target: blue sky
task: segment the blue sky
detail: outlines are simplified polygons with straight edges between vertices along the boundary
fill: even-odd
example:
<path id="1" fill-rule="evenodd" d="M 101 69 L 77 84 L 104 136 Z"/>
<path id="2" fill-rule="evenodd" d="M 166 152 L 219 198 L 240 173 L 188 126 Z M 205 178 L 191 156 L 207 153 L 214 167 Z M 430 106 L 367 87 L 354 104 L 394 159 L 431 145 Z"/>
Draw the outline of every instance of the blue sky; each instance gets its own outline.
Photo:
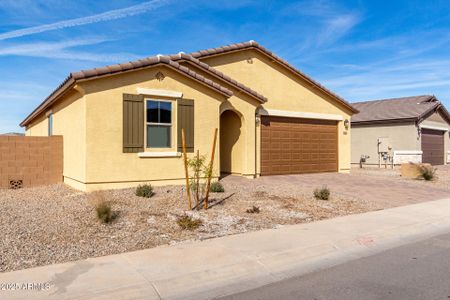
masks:
<path id="1" fill-rule="evenodd" d="M 244 0 L 238 1 L 206 0 L 192 1 L 158 0 L 151 1 L 117 0 L 113 1 L 69 0 L 0 0 L 0 132 L 22 131 L 17 124 L 48 95 L 70 72 L 139 58 L 152 55 L 194 51 L 254 39 L 351 102 L 364 100 L 421 94 L 434 94 L 449 107 L 450 99 L 450 9 L 449 1 L 319 1 L 258 1 Z"/>

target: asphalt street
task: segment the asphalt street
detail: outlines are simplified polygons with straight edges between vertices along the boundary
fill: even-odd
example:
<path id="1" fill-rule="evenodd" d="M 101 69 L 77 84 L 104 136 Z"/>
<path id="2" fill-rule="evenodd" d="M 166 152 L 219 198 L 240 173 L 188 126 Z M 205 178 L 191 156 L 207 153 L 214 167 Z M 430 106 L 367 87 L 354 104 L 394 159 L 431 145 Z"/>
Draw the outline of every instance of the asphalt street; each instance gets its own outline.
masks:
<path id="1" fill-rule="evenodd" d="M 335 299 L 341 300 L 395 299 L 403 299 L 407 300 L 418 299 L 432 300 L 437 299 L 450 299 L 450 234 L 443 235 L 389 250 L 369 257 L 363 258 L 330 268 L 314 272 L 303 276 L 291 278 L 256 289 L 222 298 L 223 299 L 303 299 L 325 300 Z"/>

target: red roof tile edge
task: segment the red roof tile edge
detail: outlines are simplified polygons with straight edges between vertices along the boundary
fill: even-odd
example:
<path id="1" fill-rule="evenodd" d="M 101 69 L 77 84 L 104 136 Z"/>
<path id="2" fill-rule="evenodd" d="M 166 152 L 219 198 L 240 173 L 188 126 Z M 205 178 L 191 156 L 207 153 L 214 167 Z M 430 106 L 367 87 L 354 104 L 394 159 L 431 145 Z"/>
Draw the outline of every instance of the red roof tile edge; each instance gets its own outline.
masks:
<path id="1" fill-rule="evenodd" d="M 191 78 L 200 82 L 222 94 L 228 97 L 232 96 L 233 92 L 219 84 L 211 80 L 210 80 L 186 67 L 181 65 L 177 62 L 173 61 L 167 56 L 154 56 L 135 61 L 127 62 L 129 63 L 118 64 L 92 69 L 84 70 L 71 73 L 43 102 L 20 123 L 20 126 L 24 127 L 34 120 L 34 118 L 38 115 L 62 95 L 78 81 L 83 80 L 91 79 L 103 76 L 154 66 L 160 64 L 165 65 Z"/>

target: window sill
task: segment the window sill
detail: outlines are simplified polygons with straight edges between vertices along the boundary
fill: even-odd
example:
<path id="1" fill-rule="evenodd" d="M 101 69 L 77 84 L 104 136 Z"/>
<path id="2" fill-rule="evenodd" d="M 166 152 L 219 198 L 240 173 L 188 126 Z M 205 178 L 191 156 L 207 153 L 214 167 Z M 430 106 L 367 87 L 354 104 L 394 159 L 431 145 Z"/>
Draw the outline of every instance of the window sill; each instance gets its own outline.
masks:
<path id="1" fill-rule="evenodd" d="M 139 155 L 138 156 L 142 158 L 152 158 L 170 157 L 181 157 L 181 153 L 179 152 L 141 152 L 137 154 Z"/>

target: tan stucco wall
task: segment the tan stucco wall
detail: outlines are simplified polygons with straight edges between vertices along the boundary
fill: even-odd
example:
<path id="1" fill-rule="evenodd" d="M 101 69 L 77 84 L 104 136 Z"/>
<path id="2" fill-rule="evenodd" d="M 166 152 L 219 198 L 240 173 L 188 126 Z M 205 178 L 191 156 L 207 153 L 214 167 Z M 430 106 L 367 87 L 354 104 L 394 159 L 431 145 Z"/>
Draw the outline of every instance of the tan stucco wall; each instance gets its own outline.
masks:
<path id="1" fill-rule="evenodd" d="M 435 112 L 424 120 L 423 120 L 421 124 L 439 124 L 439 126 L 444 126 L 448 128 L 450 127 L 449 125 L 444 119 L 438 112 Z"/>
<path id="2" fill-rule="evenodd" d="M 48 136 L 48 122 L 46 117 L 45 114 L 42 114 L 34 120 L 26 129 L 25 134 L 27 136 Z"/>
<path id="3" fill-rule="evenodd" d="M 263 105 L 252 97 L 223 82 L 220 83 L 235 93 L 229 99 L 198 82 L 186 77 L 167 67 L 162 66 L 79 82 L 77 87 L 78 93 L 68 95 L 53 108 L 54 120 L 54 134 L 64 135 L 65 167 L 65 182 L 76 188 L 88 191 L 107 188 L 120 188 L 138 185 L 143 182 L 151 181 L 155 185 L 184 183 L 184 173 L 182 157 L 141 158 L 135 153 L 122 153 L 122 125 L 123 93 L 137 94 L 137 88 L 159 89 L 182 92 L 185 99 L 195 99 L 195 149 L 210 158 L 213 130 L 217 128 L 224 133 L 227 129 L 220 126 L 220 114 L 229 109 L 237 112 L 242 122 L 239 140 L 231 154 L 231 172 L 253 177 L 259 173 L 260 161 L 260 128 L 256 121 L 256 113 L 260 108 L 324 114 L 339 114 L 344 120 L 350 118 L 350 112 L 327 95 L 305 83 L 294 74 L 269 60 L 255 50 L 242 52 L 208 59 L 208 62 L 226 74 L 268 97 L 268 102 Z M 339 135 L 339 169 L 342 173 L 350 169 L 350 131 L 345 129 L 342 120 L 338 123 Z M 147 152 L 177 151 L 177 108 L 175 99 L 151 96 L 147 98 L 173 101 L 172 147 L 168 149 L 146 149 Z M 30 135 L 47 135 L 47 120 L 43 115 L 26 133 Z M 217 146 L 215 155 L 214 176 L 218 176 L 220 171 L 220 145 Z M 190 66 L 197 72 L 211 79 L 216 80 L 207 73 L 194 67 Z M 162 81 L 154 78 L 157 72 L 162 72 L 165 77 Z"/>
<path id="4" fill-rule="evenodd" d="M 181 157 L 148 158 L 141 158 L 135 153 L 122 153 L 122 125 L 123 93 L 137 94 L 137 87 L 166 90 L 183 92 L 183 98 L 194 100 L 195 116 L 195 149 L 210 159 L 214 128 L 219 128 L 219 108 L 225 97 L 194 81 L 185 77 L 167 67 L 158 67 L 85 82 L 80 84 L 85 92 L 87 111 L 86 175 L 87 190 L 93 190 L 105 188 L 119 188 L 136 185 L 142 182 L 150 181 L 154 184 L 182 183 L 184 179 L 184 165 Z M 176 100 L 172 99 L 174 112 L 172 118 L 174 134 L 172 136 L 172 149 L 158 149 L 146 151 L 177 151 L 176 116 Z M 219 172 L 218 147 L 215 156 L 214 175 L 218 176 Z M 155 73 L 162 72 L 165 77 L 162 81 L 155 79 Z M 152 99 L 161 99 L 161 97 L 148 96 Z"/>
<path id="5" fill-rule="evenodd" d="M 229 155 L 220 155 L 224 158 L 228 157 L 231 161 L 224 164 L 233 166 L 231 170 L 220 170 L 223 172 L 230 172 L 234 174 L 239 174 L 251 178 L 255 177 L 256 173 L 256 131 L 255 114 L 261 102 L 239 90 L 225 81 L 222 81 L 212 76 L 208 73 L 194 65 L 184 62 L 182 64 L 187 66 L 197 73 L 210 79 L 216 81 L 233 92 L 234 95 L 221 104 L 220 109 L 221 114 L 227 110 L 231 110 L 235 112 L 239 115 L 241 121 L 240 136 L 231 154 Z M 220 128 L 220 134 L 225 135 L 228 130 L 226 126 Z"/>
<path id="6" fill-rule="evenodd" d="M 392 149 L 391 154 L 395 151 L 421 151 L 421 137 L 418 133 L 418 129 L 415 123 L 404 123 L 402 124 L 376 124 L 364 126 L 358 125 L 354 125 L 352 128 L 352 164 L 359 164 L 361 155 L 368 155 L 371 157 L 367 160 L 367 164 L 378 164 L 378 138 L 388 137 Z M 450 129 L 448 124 L 439 113 L 434 113 L 421 122 L 418 126 L 430 126 L 440 128 L 445 128 Z M 448 132 L 444 134 L 444 145 L 446 154 L 450 149 L 450 141 Z M 444 155 L 446 160 L 448 155 Z"/>
<path id="7" fill-rule="evenodd" d="M 368 155 L 371 157 L 365 162 L 368 164 L 378 164 L 378 138 L 388 138 L 393 151 L 408 150 L 406 151 L 415 150 L 413 151 L 421 150 L 421 146 L 417 128 L 413 122 L 408 124 L 382 125 L 358 126 L 352 126 L 352 138 L 351 142 L 352 148 L 352 163 L 359 163 L 361 155 Z"/>
<path id="8" fill-rule="evenodd" d="M 203 59 L 204 62 L 214 67 L 227 75 L 251 88 L 267 97 L 269 101 L 261 106 L 266 109 L 272 109 L 299 112 L 307 112 L 325 114 L 337 114 L 342 116 L 344 120 L 350 118 L 351 112 L 349 111 L 329 96 L 311 86 L 287 69 L 271 61 L 265 56 L 254 50 L 247 50 Z M 339 170 L 344 172 L 350 170 L 350 130 L 345 129 L 342 121 L 338 123 L 339 141 Z M 258 142 L 257 149 L 259 149 L 259 125 L 256 130 Z M 258 150 L 257 165 L 259 170 L 259 165 L 260 155 Z"/>
<path id="9" fill-rule="evenodd" d="M 85 182 L 86 176 L 86 103 L 82 95 L 74 90 L 63 97 L 63 100 L 58 102 L 46 111 L 51 111 L 53 115 L 53 135 L 63 135 L 63 156 L 64 164 L 63 173 L 65 182 L 69 178 L 78 181 Z M 45 112 L 26 128 L 26 135 L 31 136 L 48 136 L 48 121 Z"/>

